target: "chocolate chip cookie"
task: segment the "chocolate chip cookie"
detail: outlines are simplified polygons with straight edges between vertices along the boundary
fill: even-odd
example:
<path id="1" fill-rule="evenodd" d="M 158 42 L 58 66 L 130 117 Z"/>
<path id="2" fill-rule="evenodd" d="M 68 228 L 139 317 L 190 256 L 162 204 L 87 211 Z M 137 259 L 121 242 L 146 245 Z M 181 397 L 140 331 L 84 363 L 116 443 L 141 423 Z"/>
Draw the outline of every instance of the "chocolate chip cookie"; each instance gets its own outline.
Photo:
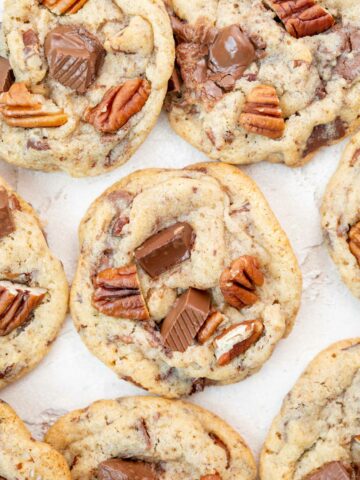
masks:
<path id="1" fill-rule="evenodd" d="M 189 2 L 182 0 L 168 0 L 176 44 L 176 67 L 172 77 L 167 103 L 171 125 L 179 135 L 212 158 L 235 164 L 248 164 L 262 161 L 281 162 L 291 166 L 299 166 L 308 161 L 320 147 L 331 144 L 351 133 L 359 126 L 360 90 L 360 16 L 357 0 L 296 0 L 292 1 L 284 0 L 217 0 Z"/>
<path id="2" fill-rule="evenodd" d="M 65 460 L 55 449 L 48 445 L 34 440 L 24 424 L 11 407 L 4 402 L 0 400 L 0 480 L 28 480 L 32 479 L 37 480 L 71 480 L 71 475 Z"/>
<path id="3" fill-rule="evenodd" d="M 151 169 L 137 172 L 123 179 L 109 189 L 91 206 L 80 226 L 81 255 L 72 288 L 71 303 L 72 316 L 79 334 L 90 350 L 121 377 L 157 394 L 169 397 L 188 395 L 208 385 L 234 383 L 257 371 L 269 357 L 278 342 L 291 331 L 299 306 L 301 291 L 301 276 L 296 259 L 287 239 L 264 198 L 253 181 L 236 168 L 228 165 L 204 163 L 179 170 Z"/>
<path id="4" fill-rule="evenodd" d="M 0 389 L 35 367 L 47 353 L 65 318 L 68 306 L 68 285 L 61 263 L 50 253 L 40 222 L 32 208 L 26 203 L 0 178 Z"/>
<path id="5" fill-rule="evenodd" d="M 260 464 L 260 480 L 358 480 L 360 473 L 360 338 L 337 342 L 321 353 L 313 360 L 285 399 L 279 414 L 274 420 L 262 452 Z"/>
<path id="6" fill-rule="evenodd" d="M 174 61 L 174 47 L 169 19 L 161 0 L 17 0 L 5 0 L 0 65 L 0 156 L 9 162 L 24 167 L 48 171 L 62 170 L 74 176 L 98 175 L 113 169 L 127 161 L 148 135 L 160 113 Z"/>
<path id="7" fill-rule="evenodd" d="M 74 411 L 59 419 L 46 435 L 46 441 L 64 455 L 70 467 L 73 480 L 89 480 L 95 477 L 99 480 L 121 479 L 172 480 L 256 480 L 256 467 L 252 454 L 240 435 L 218 417 L 204 409 L 189 403 L 150 397 L 129 397 L 116 400 L 107 400 L 95 402 L 86 409 Z"/>
<path id="8" fill-rule="evenodd" d="M 325 194 L 322 206 L 322 223 L 325 240 L 331 255 L 339 270 L 343 280 L 355 296 L 360 299 L 360 133 L 352 139 L 341 160 L 337 170 L 330 181 Z"/>

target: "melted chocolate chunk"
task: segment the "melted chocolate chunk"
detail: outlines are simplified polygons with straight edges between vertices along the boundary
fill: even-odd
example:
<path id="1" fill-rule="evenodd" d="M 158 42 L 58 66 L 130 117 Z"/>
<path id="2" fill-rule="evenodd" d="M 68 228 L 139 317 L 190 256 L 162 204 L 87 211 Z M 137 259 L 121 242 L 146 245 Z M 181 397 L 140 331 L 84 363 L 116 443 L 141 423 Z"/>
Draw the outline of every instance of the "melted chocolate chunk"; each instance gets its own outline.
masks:
<path id="1" fill-rule="evenodd" d="M 139 247 L 135 251 L 135 257 L 137 261 L 145 271 L 149 275 L 154 278 L 178 264 L 189 258 L 193 242 L 193 232 L 192 227 L 188 224 L 179 222 L 159 232 L 148 239 Z"/>
<path id="2" fill-rule="evenodd" d="M 97 476 L 98 480 L 157 480 L 157 476 L 153 465 L 149 463 L 118 459 L 111 459 L 101 463 L 98 468 Z"/>
<path id="3" fill-rule="evenodd" d="M 15 230 L 15 226 L 12 214 L 9 203 L 10 200 L 7 192 L 5 188 L 0 187 L 0 239 L 14 232 Z"/>
<path id="4" fill-rule="evenodd" d="M 335 72 L 350 82 L 354 81 L 360 74 L 360 30 L 355 30 L 348 33 L 347 45 L 344 53 L 340 56 L 337 64 L 335 68 Z"/>
<path id="5" fill-rule="evenodd" d="M 42 140 L 29 139 L 27 142 L 27 149 L 31 149 L 39 151 L 45 151 L 50 150 L 50 146 L 46 140 L 40 141 Z"/>
<path id="6" fill-rule="evenodd" d="M 0 93 L 8 91 L 13 83 L 15 82 L 15 78 L 9 62 L 6 58 L 0 57 Z"/>
<path id="7" fill-rule="evenodd" d="M 45 53 L 49 66 L 49 75 L 65 86 L 71 88 L 77 92 L 82 94 L 86 92 L 89 87 L 94 81 L 104 61 L 105 51 L 100 41 L 83 27 L 74 25 L 63 25 L 56 28 L 49 33 L 45 40 Z"/>
<path id="8" fill-rule="evenodd" d="M 339 116 L 334 121 L 328 124 L 324 124 L 314 127 L 312 133 L 308 139 L 305 149 L 303 153 L 303 157 L 317 150 L 323 146 L 329 145 L 332 141 L 340 139 L 345 136 L 346 132 L 346 125 Z"/>
<path id="9" fill-rule="evenodd" d="M 210 309 L 211 299 L 209 293 L 205 291 L 201 291 L 190 287 L 176 302 L 173 308 L 164 321 L 161 327 L 161 333 L 165 345 L 174 351 L 185 352 L 188 347 L 192 344 L 194 339 L 208 316 Z"/>
<path id="10" fill-rule="evenodd" d="M 349 480 L 353 479 L 352 474 L 353 473 L 351 468 L 346 468 L 344 463 L 337 461 L 327 463 L 312 473 L 310 475 L 306 476 L 304 480 Z"/>

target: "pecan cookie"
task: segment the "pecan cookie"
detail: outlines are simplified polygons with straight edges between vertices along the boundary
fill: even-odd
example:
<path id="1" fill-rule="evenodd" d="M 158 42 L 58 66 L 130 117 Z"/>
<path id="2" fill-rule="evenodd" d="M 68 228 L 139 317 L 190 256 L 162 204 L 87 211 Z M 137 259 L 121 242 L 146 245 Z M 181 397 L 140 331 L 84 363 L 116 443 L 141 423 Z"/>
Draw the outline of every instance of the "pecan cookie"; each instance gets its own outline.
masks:
<path id="1" fill-rule="evenodd" d="M 233 166 L 205 163 L 178 170 L 152 169 L 137 172 L 123 179 L 109 189 L 91 206 L 80 227 L 81 254 L 72 288 L 71 303 L 72 315 L 78 332 L 89 349 L 121 377 L 157 394 L 169 397 L 188 395 L 208 385 L 234 383 L 257 371 L 269 357 L 278 341 L 290 332 L 298 310 L 301 292 L 301 274 L 289 243 L 264 198 L 252 180 Z"/>
<path id="2" fill-rule="evenodd" d="M 4 402 L 0 400 L 0 480 L 28 480 L 32 479 L 37 480 L 71 480 L 71 474 L 64 458 L 53 448 L 45 443 L 39 442 L 34 440 L 24 424 L 11 407 Z"/>
<path id="3" fill-rule="evenodd" d="M 46 441 L 64 455 L 70 467 L 73 480 L 145 479 L 150 480 L 256 480 L 256 466 L 251 452 L 239 434 L 218 417 L 204 409 L 189 403 L 152 397 L 129 397 L 116 400 L 107 400 L 95 402 L 86 409 L 74 411 L 62 417 L 51 427 L 46 436 Z"/>
<path id="4" fill-rule="evenodd" d="M 172 77 L 167 103 L 171 125 L 178 134 L 212 158 L 235 164 L 248 164 L 262 161 L 281 162 L 291 166 L 299 166 L 308 161 L 320 147 L 331 144 L 355 130 L 359 125 L 358 113 L 360 106 L 360 15 L 357 0 L 293 0 L 218 0 L 187 2 L 183 0 L 168 0 L 176 44 L 176 67 Z"/>
<path id="5" fill-rule="evenodd" d="M 19 197 L 4 181 L 0 178 L 0 389 L 35 367 L 47 353 L 65 318 L 68 305 L 68 285 L 61 263 L 53 256 L 48 247 L 40 222 L 32 208 Z"/>
<path id="6" fill-rule="evenodd" d="M 345 151 L 338 168 L 328 185 L 322 204 L 322 225 L 326 242 L 331 256 L 339 269 L 343 280 L 355 296 L 360 299 L 360 134 L 357 134 L 352 140 Z"/>
<path id="7" fill-rule="evenodd" d="M 360 473 L 360 338 L 337 342 L 321 353 L 313 360 L 285 399 L 279 414 L 274 420 L 263 448 L 260 464 L 260 480 L 358 480 Z"/>
<path id="8" fill-rule="evenodd" d="M 173 66 L 174 48 L 170 22 L 161 0 L 27 0 L 4 0 L 3 38 L 0 47 L 0 141 L 0 156 L 9 162 L 24 167 L 48 171 L 62 170 L 74 176 L 98 175 L 113 169 L 126 162 L 145 139 L 155 123 L 160 112 Z"/>

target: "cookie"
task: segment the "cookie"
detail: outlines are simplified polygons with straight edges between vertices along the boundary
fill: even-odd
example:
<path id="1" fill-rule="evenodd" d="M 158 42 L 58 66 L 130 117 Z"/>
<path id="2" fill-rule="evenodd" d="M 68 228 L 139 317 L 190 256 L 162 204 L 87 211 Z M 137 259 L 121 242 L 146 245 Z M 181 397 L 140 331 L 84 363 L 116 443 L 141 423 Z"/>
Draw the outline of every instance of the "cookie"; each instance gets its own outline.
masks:
<path id="1" fill-rule="evenodd" d="M 116 400 L 107 400 L 95 402 L 86 409 L 74 411 L 62 417 L 51 427 L 46 436 L 46 441 L 64 455 L 70 467 L 73 480 L 89 480 L 95 477 L 99 480 L 144 478 L 151 480 L 178 480 L 182 479 L 193 480 L 256 480 L 256 466 L 251 452 L 240 435 L 221 419 L 203 408 L 188 403 L 152 397 L 129 397 Z"/>
<path id="2" fill-rule="evenodd" d="M 167 102 L 171 125 L 179 135 L 212 158 L 234 164 L 248 164 L 264 161 L 283 163 L 290 166 L 299 166 L 310 160 L 320 147 L 331 144 L 351 133 L 359 126 L 358 112 L 360 107 L 360 16 L 357 0 L 323 0 L 261 0 L 197 1 L 171 0 L 170 10 L 176 43 L 176 65 Z"/>
<path id="3" fill-rule="evenodd" d="M 283 402 L 282 408 L 272 425 L 262 451 L 260 465 L 260 480 L 357 480 L 360 471 L 360 338 L 338 342 L 315 357 Z"/>
<path id="4" fill-rule="evenodd" d="M 62 265 L 50 252 L 40 222 L 32 208 L 19 197 L 4 181 L 0 178 L 0 389 L 14 381 L 35 367 L 47 353 L 65 318 L 68 306 L 68 286 Z"/>
<path id="5" fill-rule="evenodd" d="M 335 173 L 329 183 L 322 203 L 322 224 L 325 240 L 332 258 L 336 264 L 343 280 L 355 296 L 360 299 L 360 133 L 352 139 L 345 152 Z"/>
<path id="6" fill-rule="evenodd" d="M 169 397 L 188 395 L 211 384 L 225 384 L 237 382 L 257 371 L 269 357 L 278 341 L 291 331 L 299 306 L 301 291 L 301 275 L 290 245 L 264 198 L 253 181 L 235 167 L 223 164 L 204 163 L 178 170 L 152 169 L 135 172 L 114 185 L 92 204 L 80 225 L 81 254 L 71 293 L 71 310 L 75 325 L 82 339 L 90 350 L 121 377 L 154 393 Z"/>
<path id="7" fill-rule="evenodd" d="M 24 424 L 11 407 L 4 402 L 0 400 L 0 480 L 12 480 L 10 479 L 22 480 L 39 479 L 44 480 L 71 480 L 71 474 L 64 458 L 52 447 L 44 443 L 34 440 Z"/>
<path id="8" fill-rule="evenodd" d="M 161 0 L 20 0 L 16 2 L 5 0 L 0 65 L 0 156 L 10 163 L 23 167 L 47 171 L 62 170 L 74 176 L 93 176 L 112 170 L 127 161 L 145 139 L 154 125 L 161 110 L 174 60 L 174 45 L 169 19 Z"/>

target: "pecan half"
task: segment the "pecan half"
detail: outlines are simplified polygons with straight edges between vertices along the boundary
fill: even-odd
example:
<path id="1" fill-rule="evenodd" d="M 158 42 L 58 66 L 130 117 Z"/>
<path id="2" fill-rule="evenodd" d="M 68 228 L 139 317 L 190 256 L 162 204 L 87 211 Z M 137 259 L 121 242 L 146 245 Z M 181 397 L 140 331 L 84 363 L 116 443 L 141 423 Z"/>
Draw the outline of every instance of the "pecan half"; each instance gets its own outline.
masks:
<path id="1" fill-rule="evenodd" d="M 42 0 L 41 3 L 54 13 L 61 15 L 64 14 L 75 14 L 86 4 L 88 0 Z"/>
<path id="2" fill-rule="evenodd" d="M 277 15 L 283 22 L 288 33 L 294 37 L 299 38 L 313 35 L 321 33 L 327 30 L 334 25 L 335 21 L 331 14 L 321 6 L 317 4 L 315 0 L 273 0 L 268 2 Z"/>
<path id="3" fill-rule="evenodd" d="M 33 311 L 42 301 L 46 294 L 46 290 L 41 288 L 31 288 L 21 284 L 18 284 L 7 281 L 0 281 L 0 336 L 5 336 L 26 322 Z"/>
<path id="4" fill-rule="evenodd" d="M 261 320 L 257 319 L 243 322 L 232 326 L 227 329 L 214 340 L 215 354 L 219 366 L 223 366 L 229 364 L 232 360 L 240 355 L 250 348 L 253 344 L 257 342 L 264 330 L 264 326 Z"/>
<path id="5" fill-rule="evenodd" d="M 84 117 L 86 121 L 94 126 L 94 128 L 103 133 L 114 133 L 124 126 L 132 116 L 141 111 L 147 100 L 152 90 L 148 81 L 140 78 L 136 78 L 131 80 L 127 80 L 124 84 L 109 89 L 105 94 L 102 101 L 95 107 L 87 110 Z"/>
<path id="6" fill-rule="evenodd" d="M 224 321 L 225 317 L 222 313 L 221 313 L 217 311 L 210 314 L 210 315 L 206 320 L 204 325 L 202 327 L 197 336 L 197 339 L 200 344 L 204 344 L 215 332 L 220 324 Z"/>
<path id="7" fill-rule="evenodd" d="M 11 86 L 8 92 L 0 94 L 0 111 L 6 124 L 13 127 L 30 128 L 39 128 L 58 127 L 64 125 L 68 120 L 67 115 L 62 111 L 47 106 L 40 95 L 36 95 L 31 94 L 24 83 L 16 83 Z"/>
<path id="8" fill-rule="evenodd" d="M 140 283 L 135 265 L 133 264 L 127 266 L 118 268 L 111 268 L 104 270 L 97 274 L 93 281 L 95 290 L 92 299 L 93 306 L 100 312 L 112 317 L 129 319 L 144 320 L 149 320 L 149 313 L 140 288 Z"/>
<path id="9" fill-rule="evenodd" d="M 285 122 L 283 118 L 279 100 L 277 93 L 274 87 L 265 85 L 259 85 L 252 90 L 248 96 L 239 120 L 240 124 L 246 131 L 274 139 L 282 138 L 285 128 Z"/>
<path id="10" fill-rule="evenodd" d="M 350 230 L 349 235 L 349 247 L 351 252 L 355 257 L 356 258 L 359 265 L 360 267 L 360 220 L 358 223 L 353 226 Z"/>
<path id="11" fill-rule="evenodd" d="M 258 297 L 254 291 L 257 286 L 262 286 L 264 282 L 264 276 L 260 269 L 259 260 L 255 257 L 246 255 L 239 258 L 232 262 L 231 267 L 225 269 L 220 278 L 220 288 L 224 297 L 225 301 L 234 307 L 240 309 L 246 306 L 253 305 L 258 299 Z"/>

